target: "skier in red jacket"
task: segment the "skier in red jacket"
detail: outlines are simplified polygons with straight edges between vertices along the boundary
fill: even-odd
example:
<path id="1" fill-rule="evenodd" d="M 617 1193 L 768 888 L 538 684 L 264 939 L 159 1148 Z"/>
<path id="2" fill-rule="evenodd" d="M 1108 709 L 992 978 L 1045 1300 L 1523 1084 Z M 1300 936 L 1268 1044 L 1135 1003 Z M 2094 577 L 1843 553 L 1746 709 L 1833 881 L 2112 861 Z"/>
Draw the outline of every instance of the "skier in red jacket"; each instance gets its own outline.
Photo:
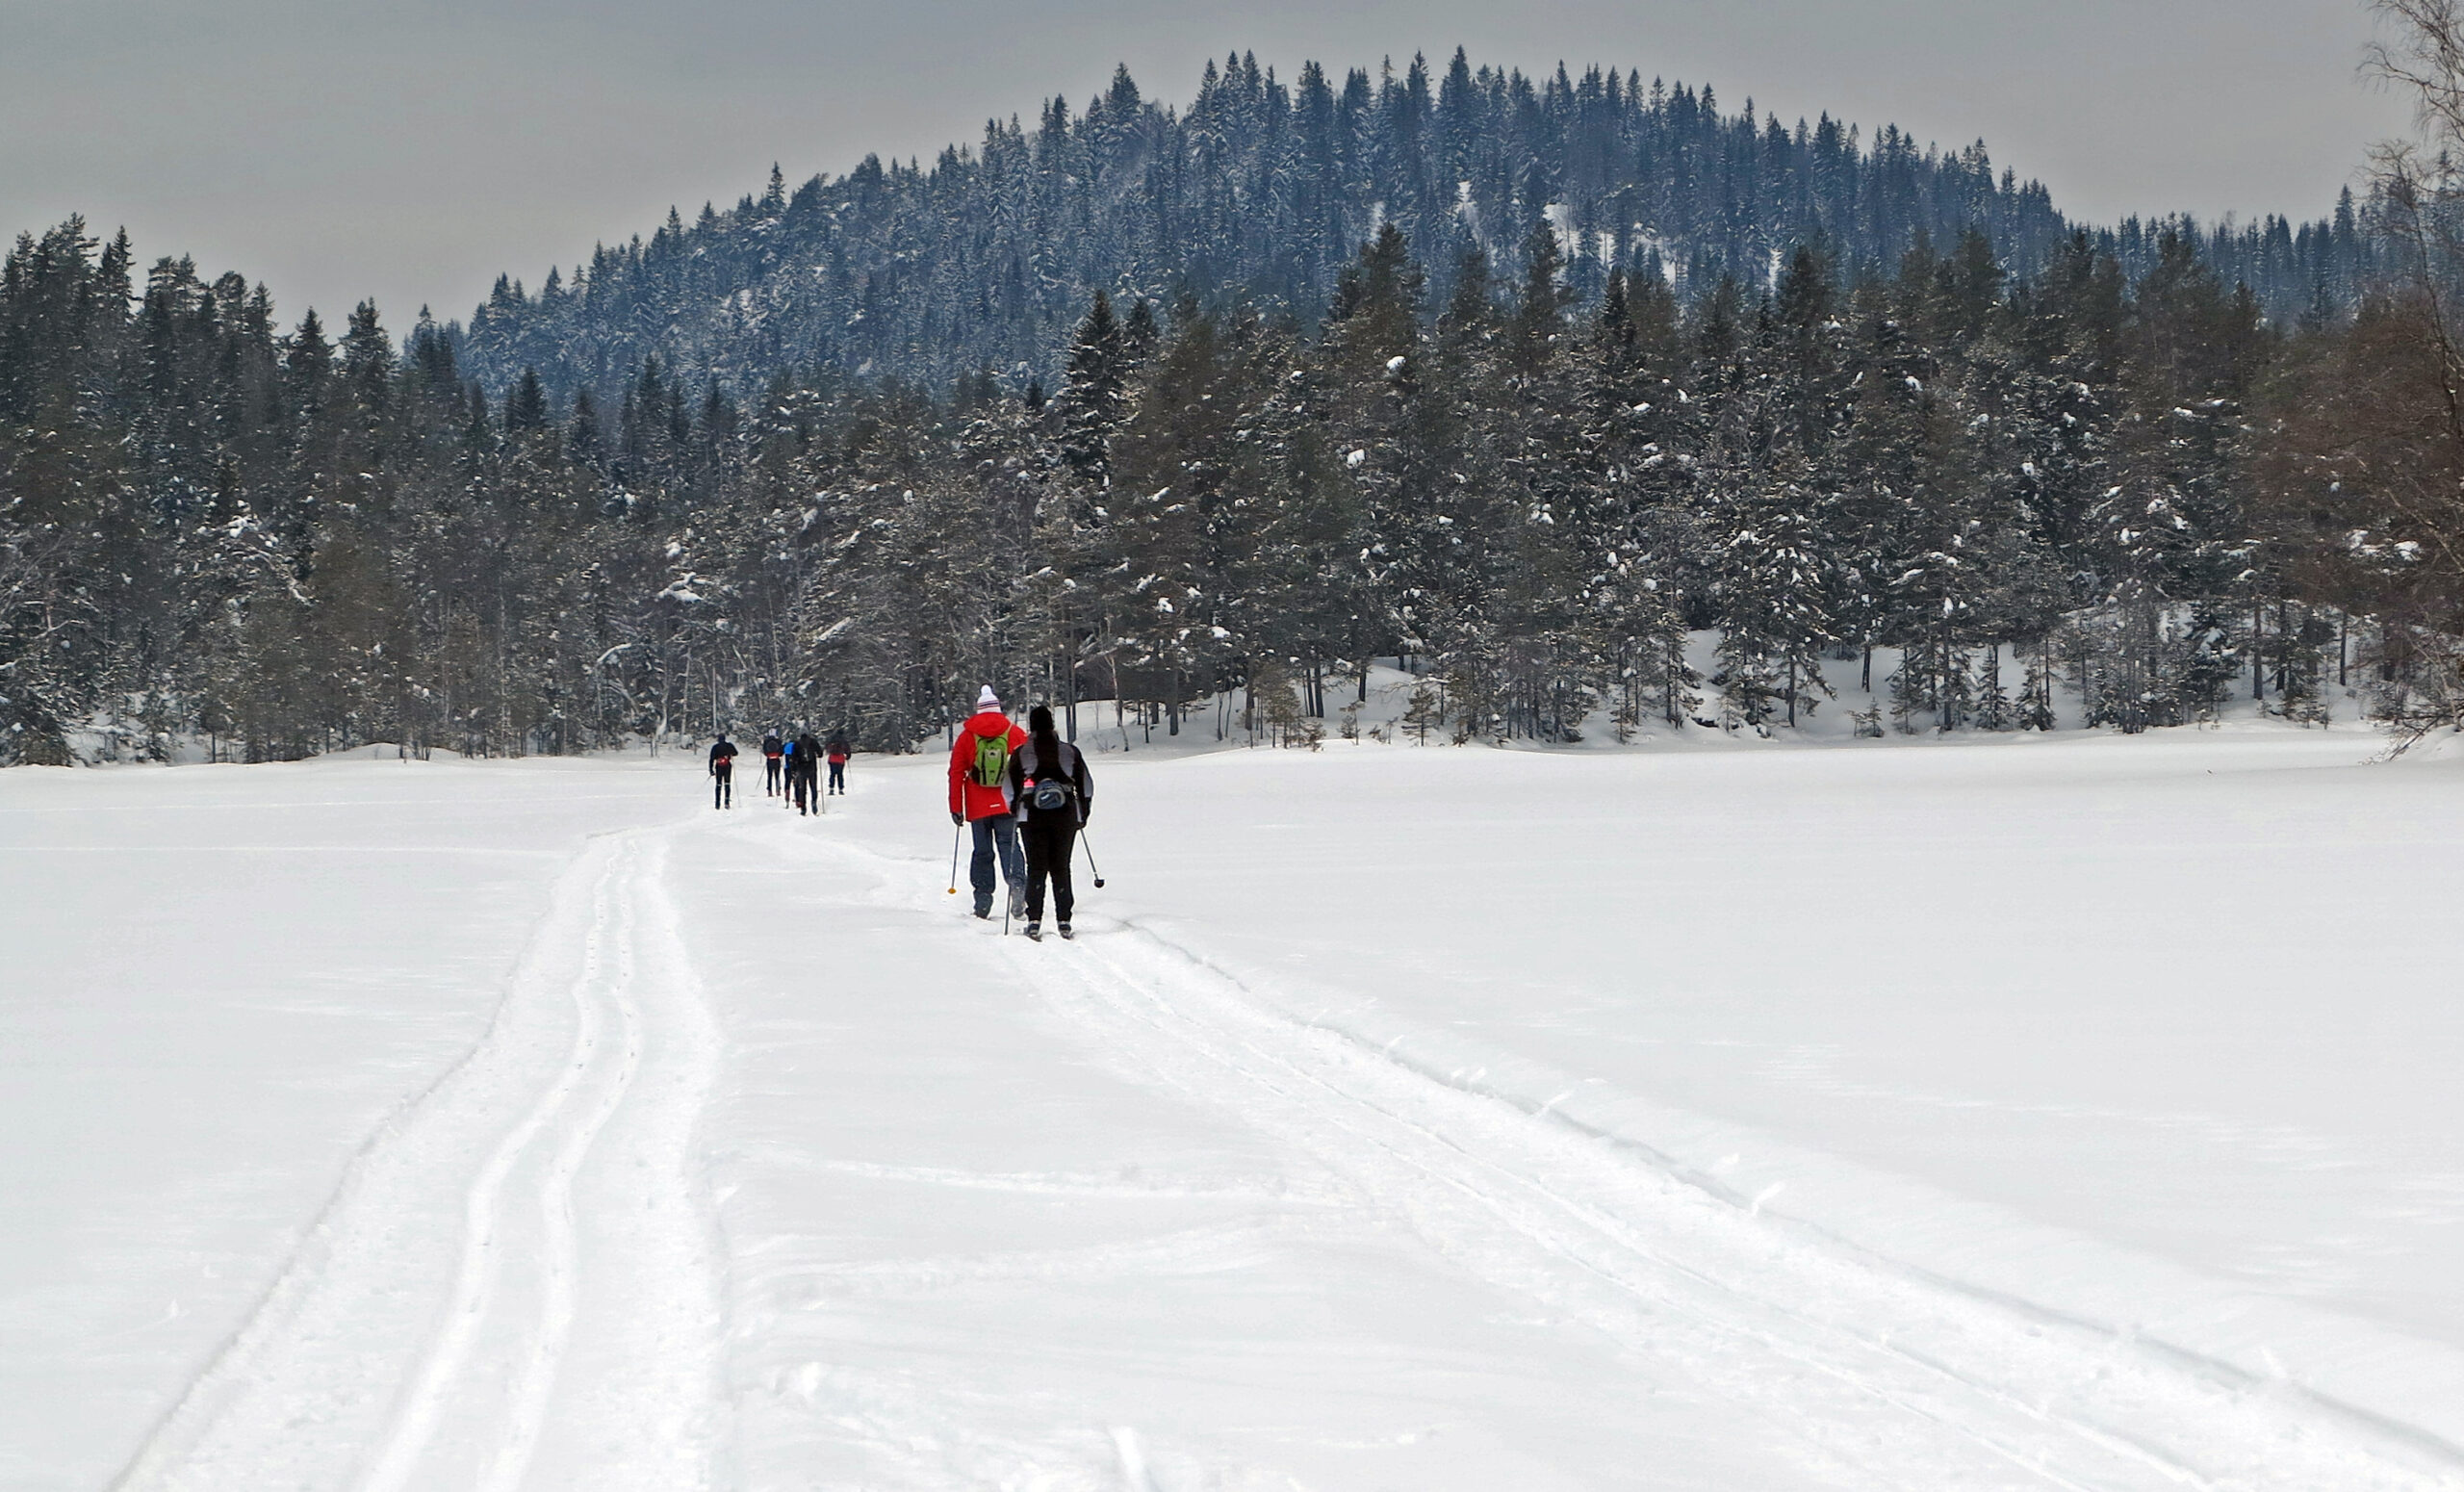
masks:
<path id="1" fill-rule="evenodd" d="M 970 868 L 976 917 L 990 917 L 995 886 L 994 865 L 997 853 L 1001 880 L 1007 884 L 1013 916 L 1020 913 L 1024 892 L 1025 871 L 1006 776 L 1010 756 L 1027 741 L 1027 733 L 1009 719 L 996 693 L 988 684 L 980 692 L 976 712 L 960 729 L 951 754 L 949 808 L 953 823 L 972 826 L 974 846 Z"/>

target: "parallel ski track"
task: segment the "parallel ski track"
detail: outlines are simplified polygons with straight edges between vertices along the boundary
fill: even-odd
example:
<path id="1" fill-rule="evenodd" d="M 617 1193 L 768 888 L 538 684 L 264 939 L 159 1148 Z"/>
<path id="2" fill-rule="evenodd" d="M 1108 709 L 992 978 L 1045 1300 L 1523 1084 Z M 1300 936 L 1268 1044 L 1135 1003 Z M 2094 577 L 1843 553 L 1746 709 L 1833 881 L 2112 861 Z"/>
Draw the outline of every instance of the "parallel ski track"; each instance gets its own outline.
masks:
<path id="1" fill-rule="evenodd" d="M 718 1391 L 717 1249 L 685 1178 L 692 1128 L 715 1073 L 717 1046 L 659 878 L 665 849 L 656 833 L 603 836 L 564 875 L 486 1038 L 454 1068 L 386 1125 L 354 1161 L 315 1231 L 247 1324 L 201 1376 L 114 1485 L 138 1491 L 299 1485 L 392 1492 L 446 1486 L 510 1492 L 530 1482 L 543 1439 L 586 1398 L 593 1440 L 624 1446 L 620 1465 L 602 1469 L 589 1485 L 678 1489 L 709 1485 L 726 1454 Z M 602 1382 L 566 1382 L 578 1319 L 596 1334 L 655 1336 L 650 1363 L 603 1352 Z M 587 1184 L 613 1195 L 577 1203 L 606 1132 L 620 1122 L 628 1132 L 617 1179 Z M 582 1318 L 584 1279 L 601 1279 L 593 1297 L 627 1296 L 635 1320 Z M 647 1097 L 634 1093 L 654 1037 L 663 1078 Z M 644 949 L 654 971 L 655 1017 L 639 999 Z M 449 1271 L 439 1263 L 446 1217 L 461 1224 Z M 585 1254 L 577 1213 L 605 1221 Z M 568 1483 L 578 1468 L 562 1464 L 552 1480 Z"/>
<path id="2" fill-rule="evenodd" d="M 1082 916 L 1082 939 L 995 949 L 1025 985 L 1140 1071 L 1307 1148 L 1466 1270 L 1546 1301 L 1695 1392 L 1753 1410 L 1823 1479 L 1845 1486 L 2225 1492 L 2294 1487 L 2382 1492 L 2464 1488 L 2464 1458 L 2273 1385 L 1979 1294 L 1753 1214 L 1631 1140 L 1583 1129 L 1520 1098 L 1420 1068 L 1336 1027 L 1293 1016 L 1194 951 L 1153 930 Z M 601 838 L 568 870 L 480 1045 L 372 1140 L 284 1274 L 114 1484 L 141 1492 L 301 1486 L 393 1492 L 451 1485 L 503 1492 L 535 1483 L 685 1491 L 721 1482 L 727 1461 L 716 1244 L 687 1180 L 693 1124 L 716 1073 L 718 1044 L 660 876 L 665 846 L 659 833 Z M 914 863 L 829 842 L 814 847 L 884 874 L 884 898 L 946 915 L 939 896 L 909 896 Z M 569 1452 L 578 1423 L 605 1464 Z"/>
<path id="3" fill-rule="evenodd" d="M 2200 1373 L 2101 1332 L 2050 1321 L 1840 1249 L 1814 1247 L 1578 1127 L 1412 1068 L 1341 1032 L 1277 1013 L 1194 952 L 1147 930 L 1113 925 L 1089 938 L 1071 945 L 1012 946 L 1011 962 L 1058 1007 L 1124 1050 L 1135 1067 L 1296 1135 L 1476 1272 L 1556 1299 L 1640 1353 L 1670 1358 L 1715 1392 L 1760 1407 L 1821 1469 L 1877 1486 L 2053 1487 L 2074 1492 L 2263 1488 L 2417 1489 L 2464 1487 L 2464 1468 L 2435 1446 L 2409 1445 L 2303 1399 Z M 1604 1307 L 1599 1286 L 1628 1303 Z"/>
<path id="4" fill-rule="evenodd" d="M 565 1068 L 497 1147 L 465 1192 L 463 1248 L 448 1315 L 362 1484 L 366 1492 L 399 1492 L 415 1483 L 441 1415 L 462 1391 L 476 1345 L 484 1339 L 516 1366 L 503 1412 L 504 1430 L 478 1486 L 481 1492 L 502 1492 L 520 1485 L 535 1447 L 572 1325 L 578 1256 L 573 1219 L 573 1185 L 583 1159 L 630 1086 L 640 1062 L 640 1017 L 631 997 L 633 909 L 629 887 L 639 849 L 628 842 L 595 887 L 592 923 L 581 973 L 569 990 L 575 1013 L 575 1040 Z M 534 1262 L 540 1298 L 534 1313 L 499 1299 L 509 1249 L 501 1221 L 506 1187 L 517 1169 L 545 1149 L 548 1157 L 538 1180 L 540 1246 Z M 596 1104 L 578 1104 L 578 1096 L 594 1089 L 601 1094 Z M 617 1035 L 609 1041 L 603 1030 L 612 1013 Z M 578 1119 L 565 1118 L 567 1107 L 583 1108 Z"/>

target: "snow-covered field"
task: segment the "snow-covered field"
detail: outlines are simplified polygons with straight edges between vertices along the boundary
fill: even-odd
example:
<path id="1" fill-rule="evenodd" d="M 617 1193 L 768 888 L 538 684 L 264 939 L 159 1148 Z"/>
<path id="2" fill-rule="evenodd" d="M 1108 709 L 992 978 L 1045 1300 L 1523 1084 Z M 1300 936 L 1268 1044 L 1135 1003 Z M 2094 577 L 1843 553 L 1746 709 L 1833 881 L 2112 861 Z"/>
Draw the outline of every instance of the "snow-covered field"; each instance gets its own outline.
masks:
<path id="1" fill-rule="evenodd" d="M 2363 763 L 2374 737 L 2255 725 L 2153 734 L 1563 754 L 1330 743 L 1324 753 L 1104 754 L 1078 942 L 1006 940 L 951 896 L 938 761 L 860 759 L 827 818 L 799 821 L 753 791 L 712 814 L 693 758 L 475 763 L 338 758 L 300 765 L 0 773 L 0 1487 L 1505 1489 L 2464 1487 L 2464 1010 L 2452 957 L 2464 862 L 2464 761 Z"/>

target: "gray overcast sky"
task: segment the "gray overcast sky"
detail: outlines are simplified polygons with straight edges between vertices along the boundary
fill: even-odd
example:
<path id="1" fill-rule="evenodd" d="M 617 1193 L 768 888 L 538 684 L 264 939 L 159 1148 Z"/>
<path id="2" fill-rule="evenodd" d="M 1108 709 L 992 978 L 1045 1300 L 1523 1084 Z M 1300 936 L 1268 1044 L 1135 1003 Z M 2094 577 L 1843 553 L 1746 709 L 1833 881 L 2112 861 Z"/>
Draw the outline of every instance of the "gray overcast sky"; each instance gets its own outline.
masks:
<path id="1" fill-rule="evenodd" d="M 1752 99 L 1789 121 L 1826 110 L 1871 129 L 1887 120 L 1946 146 L 1985 138 L 1996 163 L 2046 182 L 2062 210 L 2093 222 L 2167 211 L 2319 216 L 2354 175 L 2369 142 L 2406 124 L 2400 102 L 2355 80 L 2371 23 L 2359 0 L 1263 0 L 1205 7 L 1113 0 L 911 0 L 857 6 L 830 0 L 0 0 L 0 231 L 42 227 L 80 210 L 103 232 L 125 223 L 142 258 L 190 251 L 208 273 L 234 268 L 271 286 L 286 321 L 313 302 L 330 319 L 371 294 L 398 332 L 424 300 L 442 317 L 466 315 L 500 270 L 535 285 L 548 268 L 654 226 L 669 204 L 732 203 L 780 161 L 792 181 L 849 168 L 867 152 L 926 156 L 1057 91 L 1080 108 L 1122 60 L 1150 97 L 1185 105 L 1207 56 L 1251 49 L 1288 80 L 1309 57 L 1340 69 L 1467 45 L 1474 61 L 1539 68 L 1594 62 L 1714 87 L 1726 111 Z"/>

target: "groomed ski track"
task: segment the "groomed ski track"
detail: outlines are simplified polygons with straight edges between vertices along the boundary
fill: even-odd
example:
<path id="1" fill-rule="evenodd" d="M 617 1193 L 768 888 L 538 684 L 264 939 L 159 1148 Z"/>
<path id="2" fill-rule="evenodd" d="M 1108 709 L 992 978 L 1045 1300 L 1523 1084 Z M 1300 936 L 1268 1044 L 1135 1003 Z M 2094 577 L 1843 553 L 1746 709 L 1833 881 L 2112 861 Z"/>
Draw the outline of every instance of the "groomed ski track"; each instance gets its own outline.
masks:
<path id="1" fill-rule="evenodd" d="M 1015 979 L 1103 1043 L 1121 1066 L 1270 1130 L 1349 1178 L 1366 1205 L 1401 1214 L 1429 1245 L 1462 1268 L 1581 1321 L 1629 1351 L 1673 1362 L 1718 1398 L 1765 1417 L 1821 1484 L 1856 1487 L 2132 1489 L 2452 1488 L 2464 1484 L 2464 1458 L 2456 1450 L 2218 1364 L 1987 1298 L 1761 1217 L 1754 1199 L 1728 1197 L 1647 1153 L 1480 1088 L 1478 1071 L 1432 1071 L 1333 1025 L 1285 1016 L 1197 952 L 1156 931 L 1081 913 L 1074 943 L 998 939 L 995 950 Z M 931 915 L 936 897 L 898 892 L 935 873 L 925 862 L 894 867 L 857 852 L 877 869 L 877 895 Z"/>
<path id="2" fill-rule="evenodd" d="M 299 1255 L 114 1484 L 139 1489 L 695 1488 L 848 1485 L 1185 1488 L 1315 1484 L 1260 1464 L 1208 1466 L 1203 1446 L 1100 1421 L 1063 1402 L 1027 1411 L 1085 1424 L 1046 1440 L 1019 1440 L 925 1363 L 895 1376 L 852 1361 L 766 1376 L 752 1369 L 798 1242 L 731 1222 L 708 1117 L 739 1041 L 700 971 L 720 931 L 698 926 L 668 886 L 679 852 L 706 872 L 786 875 L 816 956 L 738 972 L 745 982 L 800 988 L 825 960 L 862 972 L 854 1017 L 932 990 L 983 1022 L 1054 1022 L 1117 1080 L 1170 1093 L 1332 1178 L 1293 1207 L 1403 1228 L 1436 1260 L 1664 1380 L 1793 1472 L 1785 1485 L 1885 1489 L 2418 1489 L 2464 1487 L 2456 1448 L 2213 1361 L 1979 1293 L 1785 1222 L 1635 1145 L 1484 1085 L 1479 1070 L 1438 1069 L 1251 988 L 1183 938 L 1082 909 L 1077 941 L 1031 943 L 962 915 L 932 859 L 887 856 L 755 798 L 736 813 L 600 837 L 566 870 L 482 1043 L 369 1141 Z M 775 1450 L 748 1456 L 735 1428 L 745 1403 L 799 1398 L 872 1455 L 869 1474 L 807 1480 Z M 1131 1239 L 1069 1267 L 1134 1273 L 1228 1245 Z M 866 1290 L 928 1291 L 961 1268 L 937 1256 L 864 1268 Z M 988 1238 L 962 1268 L 999 1271 L 1004 1242 Z M 804 1268 L 843 1293 L 849 1269 Z M 968 1182 L 1048 1189 L 1050 1176 Z"/>
<path id="3" fill-rule="evenodd" d="M 725 1412 L 719 1389 L 720 1254 L 707 1209 L 693 1183 L 692 1132 L 718 1068 L 719 1047 L 663 887 L 664 836 L 639 831 L 598 838 L 562 877 L 484 1042 L 368 1143 L 299 1257 L 114 1485 L 130 1489 L 358 1488 L 708 1487 L 725 1485 Z"/>

